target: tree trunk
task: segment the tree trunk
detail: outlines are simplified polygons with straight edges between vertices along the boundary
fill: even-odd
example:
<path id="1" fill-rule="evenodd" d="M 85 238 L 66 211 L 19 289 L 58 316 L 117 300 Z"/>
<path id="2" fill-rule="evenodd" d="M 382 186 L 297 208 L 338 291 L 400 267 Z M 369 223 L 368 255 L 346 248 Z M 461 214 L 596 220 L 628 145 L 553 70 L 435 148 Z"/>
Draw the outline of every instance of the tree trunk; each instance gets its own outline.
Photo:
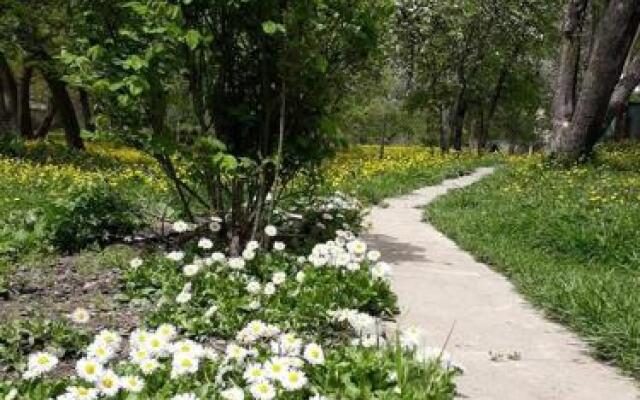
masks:
<path id="1" fill-rule="evenodd" d="M 612 111 L 615 115 L 614 121 L 615 121 L 613 137 L 617 140 L 624 140 L 627 136 L 628 128 L 626 119 L 626 115 L 627 109 L 626 105 L 623 105 Z"/>
<path id="2" fill-rule="evenodd" d="M 44 139 L 47 135 L 50 129 L 55 116 L 57 112 L 54 101 L 50 97 L 46 115 L 40 125 L 36 130 L 33 136 L 38 139 Z"/>
<path id="3" fill-rule="evenodd" d="M 452 120 L 452 128 L 451 132 L 453 136 L 452 140 L 453 148 L 458 151 L 462 151 L 462 140 L 464 125 L 466 114 L 466 105 L 463 99 L 459 99 L 457 103 L 455 113 Z"/>
<path id="4" fill-rule="evenodd" d="M 572 118 L 576 101 L 576 90 L 579 67 L 580 53 L 580 38 L 585 17 L 588 0 L 570 0 L 566 6 L 562 28 L 562 41 L 560 53 L 559 68 L 553 102 L 553 129 L 555 136 L 563 136 L 568 127 Z M 553 147 L 552 143 L 548 144 Z"/>
<path id="5" fill-rule="evenodd" d="M 629 1 L 617 0 L 611 0 L 599 25 L 588 67 L 582 80 L 581 91 L 572 118 L 563 120 L 559 129 L 555 131 L 550 144 L 550 154 L 566 161 L 579 159 L 590 154 L 594 146 L 604 133 L 604 124 L 606 120 L 607 111 L 614 90 L 619 80 L 628 54 L 640 23 L 640 0 Z"/>
<path id="6" fill-rule="evenodd" d="M 8 99 L 8 112 L 10 113 L 15 124 L 17 127 L 18 119 L 18 95 L 17 84 L 11 69 L 3 53 L 0 52 L 0 76 L 3 80 Z"/>
<path id="7" fill-rule="evenodd" d="M 30 89 L 33 72 L 33 67 L 29 66 L 24 66 L 20 80 L 19 105 L 19 122 L 20 134 L 26 139 L 33 137 L 33 132 L 31 116 L 30 99 Z"/>
<path id="8" fill-rule="evenodd" d="M 89 97 L 87 92 L 83 89 L 79 89 L 79 96 L 81 108 L 82 115 L 84 124 L 84 127 L 87 131 L 94 132 L 96 128 L 94 123 L 92 119 L 92 115 L 90 105 Z"/>
<path id="9" fill-rule="evenodd" d="M 442 104 L 439 108 L 440 116 L 440 124 L 439 141 L 439 145 L 442 153 L 446 153 L 448 150 L 447 136 L 448 118 L 448 111 Z"/>
<path id="10" fill-rule="evenodd" d="M 640 54 L 637 54 L 632 57 L 628 57 L 628 62 L 624 69 L 623 78 L 619 81 L 614 90 L 609 103 L 609 114 L 604 125 L 609 126 L 611 120 L 615 118 L 615 123 L 614 138 L 618 140 L 629 138 L 630 133 L 626 115 L 628 108 L 628 102 L 635 89 L 640 83 Z M 635 35 L 637 40 L 638 34 Z"/>
<path id="11" fill-rule="evenodd" d="M 476 151 L 478 155 L 481 155 L 486 144 L 485 127 L 486 126 L 484 112 L 484 110 L 481 106 L 479 113 L 478 118 L 476 122 Z"/>
<path id="12" fill-rule="evenodd" d="M 484 146 L 488 137 L 489 127 L 494 117 L 506 83 L 512 66 L 515 62 L 520 52 L 520 47 L 518 46 L 513 49 L 511 56 L 503 65 L 494 91 L 489 104 L 489 109 L 485 118 L 484 111 L 481 111 L 482 123 L 482 128 L 480 136 L 483 141 L 482 145 Z"/>
<path id="13" fill-rule="evenodd" d="M 9 112 L 7 104 L 5 97 L 5 89 L 4 80 L 1 74 L 0 75 L 0 116 L 5 116 L 9 114 Z"/>
<path id="14" fill-rule="evenodd" d="M 58 110 L 64 128 L 67 145 L 71 148 L 82 150 L 84 149 L 84 143 L 80 135 L 80 129 L 74 107 L 64 82 L 57 77 L 43 71 L 44 77 L 50 89 L 51 94 Z"/>
<path id="15" fill-rule="evenodd" d="M 380 138 L 379 150 L 379 154 L 378 155 L 379 159 L 383 159 L 384 157 L 385 152 L 386 134 L 386 127 L 387 123 L 386 120 L 386 116 L 383 116 L 383 127 L 382 132 Z"/>

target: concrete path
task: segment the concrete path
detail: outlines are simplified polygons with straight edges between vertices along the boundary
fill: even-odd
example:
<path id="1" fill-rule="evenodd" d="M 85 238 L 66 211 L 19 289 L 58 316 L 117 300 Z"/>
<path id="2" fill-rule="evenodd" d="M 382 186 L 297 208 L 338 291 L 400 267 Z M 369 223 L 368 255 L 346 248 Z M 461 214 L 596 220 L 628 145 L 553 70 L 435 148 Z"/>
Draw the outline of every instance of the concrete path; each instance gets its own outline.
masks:
<path id="1" fill-rule="evenodd" d="M 546 319 L 523 300 L 508 280 L 485 265 L 478 262 L 431 226 L 422 222 L 422 206 L 450 190 L 472 184 L 492 172 L 490 168 L 483 168 L 468 176 L 446 181 L 440 185 L 421 189 L 409 195 L 387 201 L 388 207 L 373 209 L 369 219 L 373 226 L 366 238 L 372 246 L 382 251 L 384 260 L 394 264 L 393 288 L 398 295 L 402 314 L 399 323 L 403 326 L 417 325 L 425 332 L 427 344 L 441 347 L 455 320 L 456 325 L 447 349 L 465 368 L 465 374 L 458 379 L 459 398 L 478 400 L 617 400 L 640 399 L 638 390 L 634 382 L 619 375 L 614 368 L 599 363 L 586 354 L 584 343 L 561 326 Z"/>

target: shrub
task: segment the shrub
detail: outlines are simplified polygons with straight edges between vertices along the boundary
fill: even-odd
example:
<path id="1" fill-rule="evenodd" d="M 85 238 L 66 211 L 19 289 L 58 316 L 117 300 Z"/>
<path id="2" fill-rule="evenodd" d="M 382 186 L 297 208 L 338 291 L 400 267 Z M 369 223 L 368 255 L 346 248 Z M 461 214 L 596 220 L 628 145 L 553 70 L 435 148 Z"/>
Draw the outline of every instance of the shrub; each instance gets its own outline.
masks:
<path id="1" fill-rule="evenodd" d="M 141 226 L 141 219 L 130 201 L 111 188 L 106 184 L 90 185 L 84 189 L 76 190 L 60 204 L 60 210 L 53 217 L 51 225 L 51 243 L 60 250 L 68 252 L 77 251 L 91 244 L 104 244 L 115 237 L 130 234 Z"/>

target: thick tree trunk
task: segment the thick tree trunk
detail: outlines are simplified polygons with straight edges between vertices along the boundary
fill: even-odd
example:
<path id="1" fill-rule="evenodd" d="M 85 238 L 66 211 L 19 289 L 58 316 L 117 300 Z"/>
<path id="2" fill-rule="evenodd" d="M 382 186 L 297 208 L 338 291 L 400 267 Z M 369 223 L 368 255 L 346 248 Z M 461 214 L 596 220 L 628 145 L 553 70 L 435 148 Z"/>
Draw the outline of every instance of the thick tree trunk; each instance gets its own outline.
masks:
<path id="1" fill-rule="evenodd" d="M 570 0 L 566 6 L 562 28 L 562 43 L 560 53 L 559 67 L 553 102 L 553 129 L 555 136 L 563 136 L 569 125 L 573 114 L 576 101 L 577 80 L 578 76 L 580 55 L 580 38 L 588 4 L 588 0 Z M 548 144 L 553 147 L 552 143 Z"/>
<path id="2" fill-rule="evenodd" d="M 53 121 L 57 112 L 54 101 L 50 97 L 46 115 L 40 125 L 36 130 L 33 136 L 38 139 L 42 139 L 46 137 L 51 127 Z"/>
<path id="3" fill-rule="evenodd" d="M 27 139 L 33 136 L 30 101 L 30 89 L 33 72 L 33 67 L 27 65 L 23 69 L 20 79 L 19 102 L 19 128 L 21 136 Z"/>
<path id="4" fill-rule="evenodd" d="M 61 118 L 65 133 L 65 137 L 68 147 L 76 149 L 84 150 L 84 143 L 80 135 L 80 129 L 75 111 L 65 83 L 57 77 L 43 71 L 45 79 L 50 89 L 51 94 L 55 103 Z"/>
<path id="5" fill-rule="evenodd" d="M 583 77 L 580 94 L 571 119 L 562 120 L 561 125 L 555 132 L 550 143 L 550 154 L 564 160 L 576 160 L 591 153 L 593 147 L 603 134 L 607 111 L 614 90 L 620 78 L 629 51 L 640 23 L 640 0 L 611 0 L 599 25 L 588 67 Z"/>
<path id="6" fill-rule="evenodd" d="M 8 99 L 8 111 L 11 115 L 16 126 L 18 122 L 18 93 L 17 84 L 12 71 L 4 55 L 0 51 L 0 75 L 3 81 Z"/>
<path id="7" fill-rule="evenodd" d="M 96 127 L 92 119 L 92 115 L 90 105 L 89 97 L 87 92 L 83 89 L 79 89 L 79 96 L 84 125 L 84 127 L 87 131 L 94 132 Z"/>

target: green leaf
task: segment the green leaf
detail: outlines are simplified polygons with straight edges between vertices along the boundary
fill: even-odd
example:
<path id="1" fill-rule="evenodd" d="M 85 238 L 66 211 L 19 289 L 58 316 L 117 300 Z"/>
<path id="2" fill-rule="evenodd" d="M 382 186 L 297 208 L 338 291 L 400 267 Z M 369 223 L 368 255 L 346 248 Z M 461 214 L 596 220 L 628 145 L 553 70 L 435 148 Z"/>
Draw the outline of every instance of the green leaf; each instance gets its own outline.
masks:
<path id="1" fill-rule="evenodd" d="M 185 40 L 190 49 L 193 50 L 197 47 L 201 39 L 201 37 L 200 33 L 196 30 L 191 29 L 187 32 L 185 36 Z"/>
<path id="2" fill-rule="evenodd" d="M 277 23 L 273 21 L 270 20 L 263 23 L 262 26 L 264 32 L 270 35 L 272 35 L 278 32 L 282 32 L 282 33 L 286 32 L 284 25 Z"/>
<path id="3" fill-rule="evenodd" d="M 125 68 L 129 69 L 133 69 L 134 71 L 138 71 L 140 70 L 147 65 L 146 61 L 141 58 L 141 57 L 137 55 L 133 55 L 127 59 L 124 63 Z"/>

